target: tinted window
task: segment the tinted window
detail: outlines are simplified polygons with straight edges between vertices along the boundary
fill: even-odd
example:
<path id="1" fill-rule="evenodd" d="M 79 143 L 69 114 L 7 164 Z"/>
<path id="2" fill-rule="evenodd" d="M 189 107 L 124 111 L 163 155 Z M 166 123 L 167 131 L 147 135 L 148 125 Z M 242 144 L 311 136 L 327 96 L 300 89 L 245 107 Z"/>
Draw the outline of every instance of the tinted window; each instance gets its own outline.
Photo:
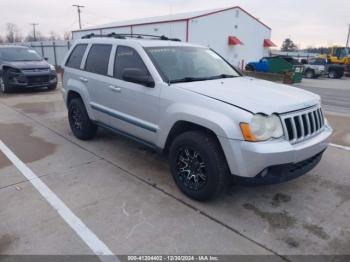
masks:
<path id="1" fill-rule="evenodd" d="M 112 45 L 100 44 L 94 44 L 96 45 L 92 45 L 87 58 L 85 68 L 86 71 L 94 73 L 103 75 L 107 75 L 108 71 L 108 67 L 110 55 L 112 47 Z"/>
<path id="2" fill-rule="evenodd" d="M 69 67 L 79 69 L 81 64 L 84 53 L 87 47 L 87 44 L 80 44 L 76 46 L 75 47 L 67 61 L 66 66 Z"/>
<path id="3" fill-rule="evenodd" d="M 121 46 L 119 47 L 118 47 L 115 59 L 114 68 L 114 77 L 119 78 L 117 79 L 122 79 L 122 75 L 124 70 L 127 69 L 137 69 L 143 71 L 147 74 L 149 74 L 147 69 L 141 58 L 137 52 L 137 51 L 133 49 L 128 47 Z"/>

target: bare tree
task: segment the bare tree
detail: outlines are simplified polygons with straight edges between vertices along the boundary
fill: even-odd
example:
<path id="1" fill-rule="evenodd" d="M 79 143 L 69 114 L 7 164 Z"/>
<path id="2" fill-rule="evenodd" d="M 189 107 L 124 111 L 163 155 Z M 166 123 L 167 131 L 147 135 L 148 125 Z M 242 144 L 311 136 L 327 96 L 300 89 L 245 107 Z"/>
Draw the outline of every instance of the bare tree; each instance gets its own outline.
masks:
<path id="1" fill-rule="evenodd" d="M 31 42 L 35 41 L 33 34 L 32 35 L 31 33 L 27 35 L 24 40 L 27 42 Z"/>
<path id="2" fill-rule="evenodd" d="M 0 43 L 4 43 L 4 40 L 2 36 L 0 34 Z"/>
<path id="3" fill-rule="evenodd" d="M 50 31 L 50 36 L 47 38 L 52 41 L 59 40 L 61 39 L 60 35 L 59 35 L 55 32 L 54 31 Z"/>
<path id="4" fill-rule="evenodd" d="M 65 32 L 63 37 L 65 41 L 66 40 L 70 40 L 71 38 L 71 32 Z"/>
<path id="5" fill-rule="evenodd" d="M 16 42 L 20 42 L 24 39 L 23 38 L 17 25 L 13 23 L 7 23 L 6 28 L 7 32 L 6 37 L 7 42 L 13 43 Z"/>

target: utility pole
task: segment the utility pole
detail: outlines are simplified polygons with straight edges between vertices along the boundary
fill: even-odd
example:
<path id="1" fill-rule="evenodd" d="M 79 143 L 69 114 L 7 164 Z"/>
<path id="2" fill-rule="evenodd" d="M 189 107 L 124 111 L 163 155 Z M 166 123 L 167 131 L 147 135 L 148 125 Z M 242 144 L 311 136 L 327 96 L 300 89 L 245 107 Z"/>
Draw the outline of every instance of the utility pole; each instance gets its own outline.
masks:
<path id="1" fill-rule="evenodd" d="M 79 21 L 79 29 L 82 29 L 81 22 L 81 8 L 83 8 L 86 6 L 76 5 L 72 5 L 72 6 L 77 8 Z"/>
<path id="2" fill-rule="evenodd" d="M 36 26 L 40 24 L 35 23 L 31 23 L 31 24 L 33 27 L 33 35 L 34 41 L 38 40 L 36 38 Z"/>
<path id="3" fill-rule="evenodd" d="M 350 35 L 350 23 L 349 25 L 349 29 L 347 38 L 346 47 L 349 47 Z"/>

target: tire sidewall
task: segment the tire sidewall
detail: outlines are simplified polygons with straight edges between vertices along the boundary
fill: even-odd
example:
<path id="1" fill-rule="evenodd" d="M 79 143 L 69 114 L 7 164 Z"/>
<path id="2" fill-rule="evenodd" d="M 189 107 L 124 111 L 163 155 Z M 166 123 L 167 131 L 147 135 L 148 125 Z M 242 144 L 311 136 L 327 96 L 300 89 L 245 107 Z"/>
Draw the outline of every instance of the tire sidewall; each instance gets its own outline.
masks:
<path id="1" fill-rule="evenodd" d="M 218 179 L 216 175 L 219 171 L 217 167 L 217 158 L 212 156 L 215 155 L 204 145 L 195 140 L 185 136 L 182 136 L 175 140 L 171 146 L 169 157 L 169 163 L 172 175 L 177 185 L 183 193 L 192 198 L 197 200 L 204 201 L 210 198 L 216 193 L 218 184 Z M 206 170 L 207 182 L 203 189 L 199 191 L 195 191 L 191 190 L 183 185 L 179 178 L 177 174 L 177 162 L 178 154 L 183 147 L 188 147 L 198 151 L 201 157 L 206 165 Z"/>
<path id="2" fill-rule="evenodd" d="M 49 91 L 55 90 L 57 88 L 57 84 L 53 85 L 49 85 L 48 88 Z"/>
<path id="3" fill-rule="evenodd" d="M 5 71 L 1 77 L 0 75 L 0 91 L 5 94 L 6 93 L 8 93 L 10 91 L 7 85 L 6 84 L 6 78 Z"/>
<path id="4" fill-rule="evenodd" d="M 72 99 L 69 104 L 68 107 L 68 117 L 70 126 L 73 133 L 76 137 L 83 140 L 87 140 L 91 138 L 95 135 L 96 131 L 96 127 L 92 122 L 89 117 L 87 111 L 83 102 L 81 99 Z M 74 123 L 72 117 L 72 112 L 74 109 L 78 110 L 80 112 L 82 119 L 81 118 L 82 124 L 82 128 L 79 130 L 74 127 Z"/>
<path id="5" fill-rule="evenodd" d="M 6 93 L 6 89 L 5 85 L 3 81 L 3 77 L 1 75 L 0 78 L 0 90 L 2 93 Z"/>

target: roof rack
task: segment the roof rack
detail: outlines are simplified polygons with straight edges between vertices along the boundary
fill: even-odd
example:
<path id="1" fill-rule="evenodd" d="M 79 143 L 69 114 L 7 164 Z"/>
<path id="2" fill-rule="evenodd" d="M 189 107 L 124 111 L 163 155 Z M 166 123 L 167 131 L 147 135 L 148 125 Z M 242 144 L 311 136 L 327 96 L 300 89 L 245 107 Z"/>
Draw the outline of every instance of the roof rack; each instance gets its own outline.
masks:
<path id="1" fill-rule="evenodd" d="M 169 38 L 163 35 L 161 36 L 154 35 L 140 34 L 117 34 L 113 32 L 105 35 L 99 34 L 95 34 L 93 33 L 83 36 L 82 39 L 99 38 L 103 37 L 107 37 L 119 39 L 125 39 L 129 38 L 140 39 L 152 39 L 168 41 L 174 41 L 181 42 L 181 40 L 177 38 Z"/>

